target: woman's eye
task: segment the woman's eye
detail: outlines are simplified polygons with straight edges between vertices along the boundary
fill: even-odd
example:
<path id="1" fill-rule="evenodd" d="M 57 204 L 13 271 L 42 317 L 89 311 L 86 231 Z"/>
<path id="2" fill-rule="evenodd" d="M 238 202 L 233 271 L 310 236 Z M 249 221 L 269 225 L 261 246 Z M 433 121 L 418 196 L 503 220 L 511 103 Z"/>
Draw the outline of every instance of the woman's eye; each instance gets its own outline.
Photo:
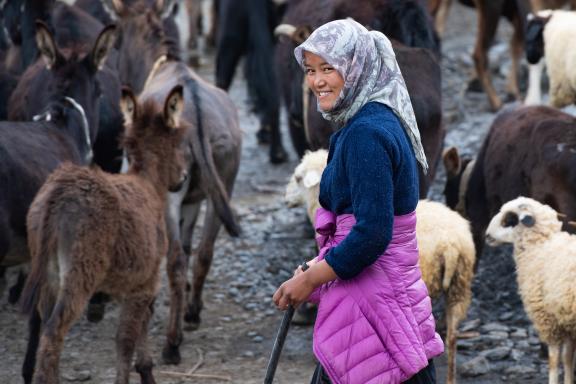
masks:
<path id="1" fill-rule="evenodd" d="M 308 75 L 310 75 L 314 73 L 315 72 L 311 69 L 309 68 L 305 70 L 305 73 Z"/>
<path id="2" fill-rule="evenodd" d="M 325 67 L 327 68 L 323 68 L 323 71 L 324 73 L 328 73 L 332 71 L 334 69 L 330 67 Z"/>

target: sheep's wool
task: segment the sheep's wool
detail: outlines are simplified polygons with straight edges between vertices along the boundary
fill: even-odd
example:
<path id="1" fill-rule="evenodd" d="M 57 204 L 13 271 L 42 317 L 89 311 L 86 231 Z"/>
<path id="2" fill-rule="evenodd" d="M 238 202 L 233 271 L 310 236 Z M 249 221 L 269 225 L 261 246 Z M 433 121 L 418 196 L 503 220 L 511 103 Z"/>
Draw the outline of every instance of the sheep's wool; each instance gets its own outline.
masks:
<path id="1" fill-rule="evenodd" d="M 304 51 L 308 51 L 321 57 L 338 71 L 345 81 L 344 86 L 333 109 L 329 111 L 323 111 L 318 107 L 324 118 L 343 125 L 367 103 L 372 101 L 384 104 L 391 108 L 401 121 L 404 129 L 409 137 L 417 159 L 425 173 L 428 167 L 421 141 L 414 112 L 406 86 L 389 39 L 379 31 L 369 31 L 363 26 L 350 18 L 345 20 L 338 20 L 327 23 L 318 28 L 302 44 L 295 48 L 294 54 L 300 66 L 304 68 Z"/>

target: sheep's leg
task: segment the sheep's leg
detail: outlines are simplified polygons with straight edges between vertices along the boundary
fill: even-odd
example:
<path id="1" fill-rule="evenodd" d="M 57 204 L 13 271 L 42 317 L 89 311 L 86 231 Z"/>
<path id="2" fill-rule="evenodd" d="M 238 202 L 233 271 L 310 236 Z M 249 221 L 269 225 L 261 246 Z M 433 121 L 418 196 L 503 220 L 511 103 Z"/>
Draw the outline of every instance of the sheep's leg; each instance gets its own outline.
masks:
<path id="1" fill-rule="evenodd" d="M 542 58 L 538 63 L 533 65 L 529 65 L 529 83 L 526 98 L 524 102 L 525 105 L 537 105 L 541 104 L 541 79 L 545 62 Z"/>
<path id="2" fill-rule="evenodd" d="M 558 384 L 559 371 L 558 371 L 560 352 L 560 344 L 548 344 L 549 352 L 548 350 L 549 370 L 549 384 Z"/>
<path id="3" fill-rule="evenodd" d="M 563 356 L 564 380 L 564 384 L 573 384 L 574 380 L 574 359 L 575 345 L 573 340 L 567 339 L 563 345 Z"/>
<path id="4" fill-rule="evenodd" d="M 119 323 L 116 339 L 117 361 L 117 371 L 116 384 L 129 384 L 130 367 L 136 346 L 140 339 L 143 335 L 143 331 L 147 326 L 151 313 L 150 306 L 153 301 L 153 296 L 145 294 L 137 297 L 132 297 L 126 300 L 122 303 Z M 147 368 L 151 371 L 152 363 L 151 359 L 146 363 L 143 352 L 140 360 L 141 368 L 144 372 Z M 143 344 L 147 340 L 144 339 Z M 139 352 L 142 352 L 140 347 Z"/>
<path id="5" fill-rule="evenodd" d="M 488 96 L 490 105 L 493 110 L 497 110 L 503 105 L 495 90 L 492 83 L 489 67 L 488 56 L 488 51 L 495 35 L 499 19 L 500 11 L 498 4 L 494 4 L 490 2 L 475 0 L 475 6 L 477 10 L 478 24 L 478 28 L 473 56 L 477 75 L 482 85 L 484 90 Z"/>
<path id="6" fill-rule="evenodd" d="M 154 311 L 154 299 L 152 299 L 144 313 L 140 314 L 141 318 L 142 318 L 140 336 L 137 340 L 136 348 L 137 356 L 135 367 L 136 371 L 141 375 L 141 384 L 155 384 L 156 382 L 152 374 L 153 361 L 148 349 L 148 327 L 149 321 Z"/>
<path id="7" fill-rule="evenodd" d="M 193 229 L 199 212 L 200 204 L 191 205 L 183 207 L 180 213 L 179 203 L 175 211 L 170 213 L 171 216 L 168 222 L 170 237 L 170 249 L 168 254 L 167 269 L 170 287 L 170 312 L 166 343 L 163 349 L 162 354 L 163 361 L 168 364 L 179 364 L 181 357 L 179 351 L 179 346 L 183 340 L 182 329 L 182 321 L 185 302 L 185 297 L 190 249 L 192 238 Z M 181 229 L 179 225 L 182 216 L 184 223 Z M 184 244 L 182 247 L 181 238 Z"/>
<path id="8" fill-rule="evenodd" d="M 448 365 L 446 383 L 449 384 L 454 384 L 456 381 L 456 348 L 457 326 L 457 322 L 456 315 L 453 304 L 447 301 L 446 306 L 446 317 L 447 333 L 446 338 L 448 361 Z"/>
<path id="9" fill-rule="evenodd" d="M 189 324 L 192 329 L 198 328 L 200 323 L 200 315 L 203 305 L 201 297 L 204 283 L 212 262 L 214 245 L 221 223 L 216 213 L 212 202 L 208 199 L 202 238 L 193 265 L 193 281 L 192 290 L 185 319 Z"/>

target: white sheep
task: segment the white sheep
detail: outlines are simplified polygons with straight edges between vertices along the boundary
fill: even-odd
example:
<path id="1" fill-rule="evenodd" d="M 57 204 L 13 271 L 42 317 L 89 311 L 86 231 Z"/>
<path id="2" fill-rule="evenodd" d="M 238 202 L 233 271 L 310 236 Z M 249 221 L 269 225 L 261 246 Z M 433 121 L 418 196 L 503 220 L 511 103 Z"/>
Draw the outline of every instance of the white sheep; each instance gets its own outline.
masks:
<path id="1" fill-rule="evenodd" d="M 474 273 L 475 257 L 475 248 L 468 222 L 457 213 L 440 203 L 424 200 L 420 200 L 416 209 L 417 222 L 416 229 L 422 275 L 432 298 L 437 298 L 444 294 L 446 299 L 446 308 L 445 312 L 447 331 L 446 341 L 448 354 L 448 364 L 447 383 L 455 383 L 456 367 L 455 361 L 457 328 L 459 324 L 466 316 L 471 300 L 471 285 Z M 323 170 L 326 166 L 327 154 L 325 150 L 307 153 L 295 170 L 286 191 L 286 199 L 291 206 L 306 205 L 309 219 L 314 224 L 315 213 L 319 205 L 319 183 Z"/>
<path id="2" fill-rule="evenodd" d="M 544 57 L 550 82 L 549 92 L 551 105 L 558 108 L 567 106 L 576 102 L 576 59 L 576 54 L 573 48 L 576 44 L 576 12 L 563 10 L 544 10 L 536 13 L 537 17 L 545 21 L 543 28 Z M 531 67 L 530 80 L 528 95 L 525 104 L 539 104 L 540 99 L 538 90 L 540 86 L 540 79 L 542 68 L 541 60 L 539 65 Z M 535 42 L 526 42 L 530 44 Z"/>
<path id="3" fill-rule="evenodd" d="M 328 153 L 324 148 L 313 152 L 307 151 L 291 177 L 286 190 L 285 199 L 290 207 L 306 205 L 309 220 L 314 226 L 315 218 L 315 213 L 319 206 L 318 198 L 319 194 L 319 185 L 322 173 L 327 163 Z"/>
<path id="4" fill-rule="evenodd" d="M 562 224 L 558 219 L 557 212 L 548 206 L 526 197 L 519 197 L 503 205 L 499 213 L 493 217 L 488 227 L 486 240 L 489 245 L 497 245 L 503 243 L 512 243 L 514 247 L 513 254 L 517 269 L 517 278 L 520 295 L 525 309 L 541 339 L 549 348 L 549 384 L 558 384 L 558 369 L 561 346 L 563 348 L 564 384 L 573 384 L 573 365 L 576 336 L 576 236 L 561 231 Z"/>

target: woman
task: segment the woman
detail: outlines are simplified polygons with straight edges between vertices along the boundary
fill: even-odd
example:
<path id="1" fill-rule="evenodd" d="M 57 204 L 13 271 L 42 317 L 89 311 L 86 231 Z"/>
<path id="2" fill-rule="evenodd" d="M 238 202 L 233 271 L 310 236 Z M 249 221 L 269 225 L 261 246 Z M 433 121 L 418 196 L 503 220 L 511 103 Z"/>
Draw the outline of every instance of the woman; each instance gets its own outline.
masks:
<path id="1" fill-rule="evenodd" d="M 331 136 L 328 162 L 320 183 L 320 207 L 316 217 L 317 240 L 321 249 L 319 255 L 307 265 L 311 267 L 303 273 L 300 268 L 292 278 L 282 284 L 272 299 L 281 311 L 306 301 L 320 301 L 315 327 L 313 347 L 320 364 L 315 376 L 324 370 L 332 383 L 400 383 L 434 383 L 435 375 L 431 358 L 443 353 L 443 344 L 435 329 L 430 300 L 418 266 L 418 251 L 415 234 L 415 210 L 418 200 L 418 179 L 416 159 L 426 171 L 427 165 L 409 96 L 389 40 L 380 32 L 370 31 L 351 19 L 334 21 L 321 26 L 303 43 L 295 49 L 295 57 L 305 71 L 308 85 L 317 97 L 319 110 L 325 118 L 343 126 Z"/>

